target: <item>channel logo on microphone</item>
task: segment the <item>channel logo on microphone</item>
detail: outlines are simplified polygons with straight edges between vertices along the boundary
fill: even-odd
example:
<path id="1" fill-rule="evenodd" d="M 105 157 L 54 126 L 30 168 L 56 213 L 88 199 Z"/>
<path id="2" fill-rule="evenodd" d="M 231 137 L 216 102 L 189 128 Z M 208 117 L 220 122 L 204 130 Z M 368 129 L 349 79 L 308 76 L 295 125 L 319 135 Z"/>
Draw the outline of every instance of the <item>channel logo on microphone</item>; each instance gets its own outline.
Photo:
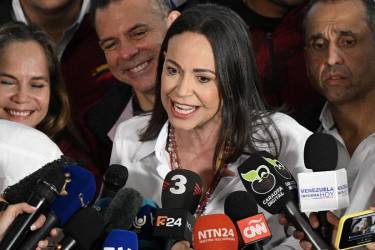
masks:
<path id="1" fill-rule="evenodd" d="M 170 217 L 163 215 L 158 215 L 156 219 L 156 225 L 154 226 L 159 227 L 163 226 L 170 227 L 181 227 L 182 225 L 182 218 L 178 218 Z"/>
<path id="2" fill-rule="evenodd" d="M 251 244 L 251 243 L 271 237 L 271 232 L 264 216 L 261 212 L 260 214 L 255 215 L 244 219 L 237 222 L 238 227 L 240 231 L 245 244 Z"/>

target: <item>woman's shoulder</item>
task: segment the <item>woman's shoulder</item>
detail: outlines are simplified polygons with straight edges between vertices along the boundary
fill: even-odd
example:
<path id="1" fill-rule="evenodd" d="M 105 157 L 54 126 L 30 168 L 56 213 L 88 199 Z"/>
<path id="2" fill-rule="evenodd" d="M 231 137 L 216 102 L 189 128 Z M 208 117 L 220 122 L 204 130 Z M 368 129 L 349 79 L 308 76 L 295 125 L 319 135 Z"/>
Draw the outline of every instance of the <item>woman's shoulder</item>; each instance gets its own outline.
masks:
<path id="1" fill-rule="evenodd" d="M 143 115 L 135 116 L 121 123 L 116 130 L 115 137 L 114 141 L 115 140 L 122 139 L 122 140 L 126 139 L 130 140 L 134 140 L 138 141 L 139 139 L 139 135 L 145 130 L 148 125 L 149 121 L 151 117 L 151 114 L 145 114 Z"/>

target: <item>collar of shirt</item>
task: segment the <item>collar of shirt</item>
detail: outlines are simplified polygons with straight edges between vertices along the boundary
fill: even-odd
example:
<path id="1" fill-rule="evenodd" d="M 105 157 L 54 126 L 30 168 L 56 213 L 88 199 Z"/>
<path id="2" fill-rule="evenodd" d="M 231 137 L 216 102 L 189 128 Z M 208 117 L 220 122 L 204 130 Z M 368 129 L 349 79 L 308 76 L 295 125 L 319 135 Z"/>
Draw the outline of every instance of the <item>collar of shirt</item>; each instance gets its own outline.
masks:
<path id="1" fill-rule="evenodd" d="M 75 32 L 77 31 L 85 15 L 89 12 L 90 6 L 90 0 L 83 0 L 82 3 L 80 12 L 77 19 L 76 20 L 67 30 L 65 30 L 61 40 L 59 42 L 56 47 L 57 55 L 60 60 L 66 47 L 73 37 Z M 18 21 L 22 22 L 26 24 L 30 24 L 26 17 L 23 10 L 19 0 L 12 0 L 12 5 L 14 17 L 16 21 Z"/>
<path id="2" fill-rule="evenodd" d="M 322 124 L 322 132 L 332 135 L 338 143 L 338 160 L 336 169 L 346 168 L 347 172 L 349 191 L 351 191 L 357 177 L 360 171 L 368 171 L 373 165 L 374 160 L 372 155 L 374 155 L 373 151 L 373 146 L 375 142 L 375 133 L 373 133 L 366 138 L 359 144 L 351 156 L 346 147 L 343 139 L 339 133 L 336 127 L 328 102 L 324 106 L 320 116 L 320 120 Z"/>

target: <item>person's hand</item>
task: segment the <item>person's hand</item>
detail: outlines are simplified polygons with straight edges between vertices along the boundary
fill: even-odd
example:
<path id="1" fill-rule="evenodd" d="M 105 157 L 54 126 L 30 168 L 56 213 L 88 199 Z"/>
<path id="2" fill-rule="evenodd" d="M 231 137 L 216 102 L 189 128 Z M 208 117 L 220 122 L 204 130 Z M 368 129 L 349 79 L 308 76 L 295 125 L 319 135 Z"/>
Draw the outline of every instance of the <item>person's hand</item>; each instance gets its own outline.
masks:
<path id="1" fill-rule="evenodd" d="M 187 241 L 180 241 L 176 242 L 172 247 L 171 250 L 194 250 L 190 247 L 190 243 Z"/>
<path id="2" fill-rule="evenodd" d="M 0 241 L 3 239 L 8 228 L 10 226 L 17 216 L 25 212 L 30 213 L 34 212 L 36 208 L 24 202 L 25 203 L 21 203 L 10 205 L 8 206 L 6 210 L 0 213 Z M 33 231 L 38 229 L 41 228 L 45 221 L 45 216 L 41 216 L 31 225 L 30 230 Z"/>
<path id="3" fill-rule="evenodd" d="M 53 228 L 50 232 L 50 236 L 49 238 L 38 242 L 38 244 L 36 250 L 40 250 L 47 249 L 47 248 L 55 245 L 55 243 L 59 242 L 61 232 L 60 232 L 58 228 Z"/>
<path id="4" fill-rule="evenodd" d="M 331 212 L 327 212 L 327 220 L 333 227 L 331 244 L 333 245 L 336 237 L 338 224 L 339 224 L 339 219 Z M 307 241 L 303 232 L 297 230 L 293 233 L 293 237 L 300 241 L 300 243 L 301 247 L 305 250 L 312 250 L 312 246 L 311 242 Z M 309 222 L 313 229 L 317 229 L 319 226 L 319 221 L 316 213 L 311 213 L 309 217 Z M 279 218 L 279 223 L 282 225 L 288 225 L 288 221 L 285 215 L 281 214 Z"/>

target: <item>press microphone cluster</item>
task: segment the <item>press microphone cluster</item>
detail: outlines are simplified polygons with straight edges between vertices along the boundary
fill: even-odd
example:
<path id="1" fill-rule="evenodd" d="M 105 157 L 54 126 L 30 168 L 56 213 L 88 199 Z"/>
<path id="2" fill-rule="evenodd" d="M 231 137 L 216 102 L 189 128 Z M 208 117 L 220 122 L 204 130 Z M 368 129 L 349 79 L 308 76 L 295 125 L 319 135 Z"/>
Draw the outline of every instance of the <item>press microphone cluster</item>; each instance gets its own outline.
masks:
<path id="1" fill-rule="evenodd" d="M 91 172 L 75 164 L 64 166 L 63 173 L 64 171 L 65 182 L 62 190 L 50 207 L 50 211 L 48 215 L 46 215 L 46 221 L 40 229 L 33 232 L 30 235 L 22 245 L 21 250 L 33 250 L 39 241 L 46 238 L 53 227 L 63 227 L 70 218 L 80 209 L 87 206 L 93 200 L 96 190 L 95 177 Z"/>
<path id="2" fill-rule="evenodd" d="M 55 168 L 51 168 L 47 175 L 38 180 L 35 185 L 33 185 L 32 191 L 30 197 L 25 201 L 30 205 L 35 207 L 36 209 L 33 213 L 29 214 L 22 214 L 18 216 L 10 226 L 7 231 L 4 238 L 0 244 L 0 249 L 3 250 L 19 249 L 21 245 L 25 240 L 30 233 L 31 232 L 30 227 L 36 220 L 41 214 L 45 214 L 49 212 L 49 207 L 54 201 L 59 192 L 62 188 L 65 182 L 64 174 L 61 167 L 57 167 Z"/>
<path id="3" fill-rule="evenodd" d="M 312 244 L 315 249 L 329 249 L 328 245 L 316 231 L 311 226 L 306 215 L 300 212 L 297 197 L 297 185 L 291 173 L 276 159 L 266 152 L 258 152 L 252 154 L 245 162 L 238 167 L 238 171 L 243 184 L 248 192 L 254 195 L 254 197 L 258 204 L 265 210 L 272 214 L 277 214 L 281 212 L 284 212 L 288 220 L 295 225 L 298 230 L 303 231 L 306 237 Z"/>

